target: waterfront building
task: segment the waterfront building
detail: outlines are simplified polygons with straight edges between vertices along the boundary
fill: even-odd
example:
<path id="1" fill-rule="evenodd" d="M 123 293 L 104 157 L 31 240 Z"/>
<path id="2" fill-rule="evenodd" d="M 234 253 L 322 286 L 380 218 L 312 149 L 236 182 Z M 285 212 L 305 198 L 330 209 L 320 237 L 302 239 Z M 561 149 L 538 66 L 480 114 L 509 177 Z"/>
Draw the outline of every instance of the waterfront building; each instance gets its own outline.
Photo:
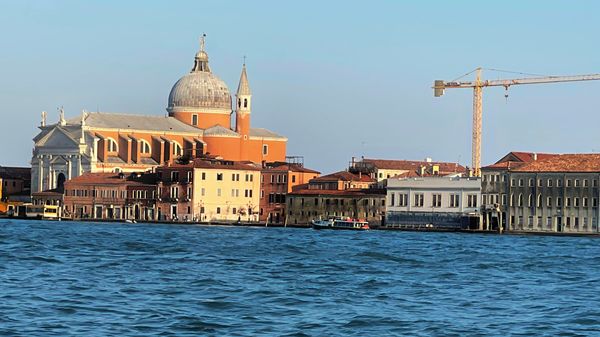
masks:
<path id="1" fill-rule="evenodd" d="M 266 163 L 261 170 L 261 180 L 260 203 L 259 220 L 268 223 L 285 223 L 286 211 L 286 195 L 291 192 L 295 186 L 306 184 L 312 179 L 318 177 L 320 172 L 306 168 L 301 163 L 279 162 L 273 163 Z"/>
<path id="2" fill-rule="evenodd" d="M 345 171 L 341 171 L 312 179 L 307 184 L 297 186 L 292 192 L 287 194 L 286 202 L 287 214 L 286 224 L 307 225 L 314 219 L 326 219 L 332 217 L 348 217 L 367 220 L 373 226 L 380 226 L 385 210 L 385 190 L 376 188 L 376 180 L 367 175 L 357 174 Z"/>
<path id="3" fill-rule="evenodd" d="M 547 159 L 556 154 L 525 152 L 512 151 L 493 164 L 481 168 L 482 174 L 482 203 L 482 227 L 486 230 L 507 230 L 507 210 L 508 200 L 507 194 L 509 177 L 508 176 L 510 171 L 530 162 Z"/>
<path id="4" fill-rule="evenodd" d="M 173 163 L 180 157 L 195 158 L 210 153 L 232 161 L 250 161 L 255 163 L 285 161 L 287 139 L 267 129 L 251 127 L 252 97 L 245 64 L 243 65 L 235 101 L 235 109 L 232 109 L 232 98 L 226 83 L 212 73 L 203 41 L 200 51 L 196 54 L 192 70 L 177 81 L 170 91 L 167 108 L 168 116 L 159 116 L 96 112 L 82 112 L 81 116 L 67 120 L 61 107 L 58 122 L 49 126 L 46 122 L 46 112 L 42 113 L 40 132 L 34 139 L 31 178 L 33 192 L 62 188 L 65 181 L 79 176 L 86 172 L 138 172 Z M 230 119 L 235 111 L 235 120 Z"/>
<path id="5" fill-rule="evenodd" d="M 64 183 L 64 199 L 62 211 L 64 217 L 75 219 L 87 218 L 92 219 L 103 219 L 122 220 L 126 219 L 145 220 L 156 220 L 155 208 L 156 190 L 156 176 L 151 173 L 134 173 L 130 174 L 120 173 L 91 173 L 87 172 Z M 49 193 L 57 193 L 45 191 L 33 194 L 42 196 Z"/>
<path id="6" fill-rule="evenodd" d="M 382 186 L 386 185 L 384 180 L 404 174 L 425 174 L 428 172 L 433 172 L 433 174 L 446 175 L 458 172 L 466 172 L 465 168 L 457 163 L 441 162 L 434 162 L 431 158 L 427 158 L 423 161 L 401 160 L 375 159 L 362 158 L 358 162 L 353 156 L 350 166 L 349 171 L 355 173 L 367 174 L 378 182 Z"/>
<path id="7" fill-rule="evenodd" d="M 506 202 L 502 204 L 508 223 L 508 229 L 514 231 L 584 233 L 598 233 L 598 229 L 600 190 L 599 184 L 600 176 L 600 154 L 562 154 L 550 156 L 542 159 L 538 155 L 537 160 L 530 161 L 508 171 L 506 177 Z"/>
<path id="8" fill-rule="evenodd" d="M 19 205 L 31 202 L 30 189 L 30 168 L 16 167 L 8 167 L 0 166 L 0 213 L 14 212 Z"/>
<path id="9" fill-rule="evenodd" d="M 161 179 L 158 185 L 158 210 L 161 220 L 200 221 L 258 221 L 260 184 L 260 165 L 251 162 L 231 161 L 218 158 L 198 158 L 187 164 L 175 164 L 158 168 L 157 173 Z"/>
<path id="10" fill-rule="evenodd" d="M 481 194 L 481 180 L 477 177 L 463 177 L 459 174 L 454 174 L 449 176 L 405 174 L 387 179 L 386 215 L 385 226 L 391 228 L 403 228 L 426 227 L 450 229 L 478 229 L 480 222 L 480 207 L 479 202 Z"/>

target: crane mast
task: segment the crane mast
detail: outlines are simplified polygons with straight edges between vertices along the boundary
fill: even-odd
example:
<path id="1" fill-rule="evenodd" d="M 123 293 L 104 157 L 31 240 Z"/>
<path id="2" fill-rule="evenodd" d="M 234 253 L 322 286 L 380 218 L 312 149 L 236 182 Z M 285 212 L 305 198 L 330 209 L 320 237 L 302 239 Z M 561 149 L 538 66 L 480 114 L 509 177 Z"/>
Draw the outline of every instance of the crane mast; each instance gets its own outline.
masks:
<path id="1" fill-rule="evenodd" d="M 581 81 L 600 80 L 600 74 L 575 75 L 571 76 L 554 76 L 526 78 L 495 80 L 482 80 L 481 76 L 482 72 L 482 68 L 476 68 L 476 81 L 452 81 L 446 82 L 442 80 L 438 80 L 434 81 L 434 96 L 437 97 L 444 95 L 445 89 L 464 88 L 473 88 L 473 110 L 472 141 L 472 164 L 473 174 L 477 176 L 481 176 L 481 148 L 482 126 L 482 100 L 484 87 L 501 86 L 507 89 L 513 85 L 537 84 Z"/>

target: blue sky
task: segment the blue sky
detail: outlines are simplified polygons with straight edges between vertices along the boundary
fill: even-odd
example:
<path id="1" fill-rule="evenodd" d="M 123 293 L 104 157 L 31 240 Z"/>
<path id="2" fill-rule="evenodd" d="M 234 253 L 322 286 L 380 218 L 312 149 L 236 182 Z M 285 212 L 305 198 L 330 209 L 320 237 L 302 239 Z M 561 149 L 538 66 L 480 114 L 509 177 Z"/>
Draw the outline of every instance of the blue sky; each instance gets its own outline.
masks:
<path id="1" fill-rule="evenodd" d="M 600 3 L 592 1 L 363 1 L 0 1 L 0 142 L 0 165 L 28 165 L 42 109 L 49 112 L 49 123 L 58 120 L 57 107 L 64 105 L 67 117 L 77 115 L 82 110 L 164 115 L 169 91 L 178 78 L 190 71 L 201 33 L 208 34 L 206 44 L 213 72 L 226 81 L 231 91 L 237 88 L 243 55 L 247 56 L 248 74 L 253 93 L 253 125 L 271 129 L 289 137 L 288 155 L 304 155 L 306 166 L 326 172 L 343 169 L 352 156 L 404 159 L 431 158 L 470 164 L 472 93 L 468 90 L 448 90 L 443 98 L 434 98 L 430 87 L 434 79 L 453 79 L 479 66 L 548 75 L 600 73 L 600 46 L 598 42 Z M 600 81 L 512 87 L 507 101 L 501 88 L 484 89 L 483 164 L 490 164 L 510 150 L 545 152 L 600 152 L 597 134 Z M 486 71 L 483 77 L 492 79 L 520 76 Z"/>

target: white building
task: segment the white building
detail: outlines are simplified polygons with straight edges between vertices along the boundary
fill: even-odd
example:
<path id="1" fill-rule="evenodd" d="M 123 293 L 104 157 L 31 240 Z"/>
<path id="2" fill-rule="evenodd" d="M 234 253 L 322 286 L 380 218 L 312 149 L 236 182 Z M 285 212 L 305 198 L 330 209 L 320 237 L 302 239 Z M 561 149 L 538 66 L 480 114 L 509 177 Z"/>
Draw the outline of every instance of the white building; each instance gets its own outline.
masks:
<path id="1" fill-rule="evenodd" d="M 438 228 L 470 228 L 475 229 L 479 228 L 480 220 L 481 181 L 479 177 L 455 177 L 432 176 L 428 177 L 404 178 L 388 178 L 386 202 L 386 227 L 398 227 L 420 225 L 431 225 Z"/>

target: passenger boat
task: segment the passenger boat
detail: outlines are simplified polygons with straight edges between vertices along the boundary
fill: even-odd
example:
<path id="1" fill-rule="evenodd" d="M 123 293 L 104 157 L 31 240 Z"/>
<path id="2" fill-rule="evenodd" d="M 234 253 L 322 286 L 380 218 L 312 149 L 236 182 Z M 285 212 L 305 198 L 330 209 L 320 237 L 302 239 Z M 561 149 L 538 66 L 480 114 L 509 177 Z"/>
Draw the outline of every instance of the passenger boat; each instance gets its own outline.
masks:
<path id="1" fill-rule="evenodd" d="M 348 218 L 343 218 L 340 217 L 336 218 L 331 218 L 327 220 L 312 220 L 312 229 L 330 229 L 353 230 L 366 230 L 370 229 L 367 221 Z"/>

